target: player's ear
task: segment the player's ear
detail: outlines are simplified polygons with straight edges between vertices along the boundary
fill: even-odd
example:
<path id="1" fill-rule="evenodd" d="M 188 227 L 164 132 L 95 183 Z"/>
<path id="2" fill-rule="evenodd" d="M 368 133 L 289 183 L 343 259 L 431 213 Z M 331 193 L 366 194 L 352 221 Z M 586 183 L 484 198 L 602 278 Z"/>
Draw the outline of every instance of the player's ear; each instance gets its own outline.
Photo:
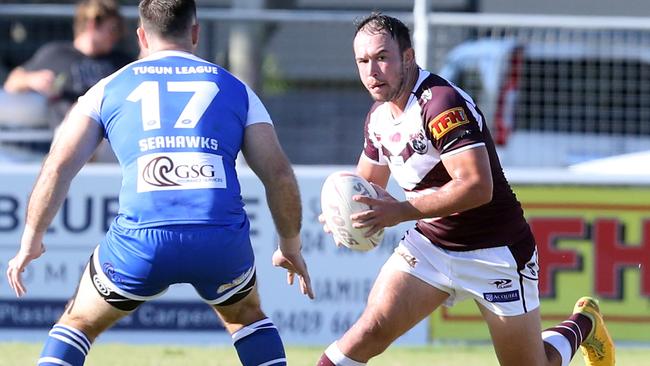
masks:
<path id="1" fill-rule="evenodd" d="M 145 31 L 144 31 L 143 27 L 138 27 L 136 31 L 140 48 L 141 52 L 140 50 L 141 55 L 147 52 L 145 52 L 149 47 L 148 42 Z"/>
<path id="2" fill-rule="evenodd" d="M 414 63 L 415 61 L 415 56 L 414 49 L 411 47 L 410 47 L 403 51 L 402 56 L 405 63 Z"/>
<path id="3" fill-rule="evenodd" d="M 199 30 L 199 25 L 200 24 L 196 23 L 192 25 L 191 32 L 192 40 L 192 44 L 195 48 L 198 44 Z"/>

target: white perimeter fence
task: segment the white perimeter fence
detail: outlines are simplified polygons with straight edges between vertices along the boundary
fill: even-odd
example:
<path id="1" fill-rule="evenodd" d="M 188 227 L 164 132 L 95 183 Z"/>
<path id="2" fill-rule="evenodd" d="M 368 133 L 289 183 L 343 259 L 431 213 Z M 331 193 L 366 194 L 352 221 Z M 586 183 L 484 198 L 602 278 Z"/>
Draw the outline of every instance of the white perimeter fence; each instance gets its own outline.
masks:
<path id="1" fill-rule="evenodd" d="M 597 158 L 650 149 L 650 23 L 647 18 L 507 15 L 458 13 L 417 12 L 390 13 L 412 26 L 420 63 L 435 72 L 439 72 L 471 93 L 480 105 L 490 124 L 505 167 L 561 167 Z M 197 54 L 225 66 L 251 83 L 262 96 L 275 121 L 279 136 L 291 160 L 298 164 L 350 164 L 357 160 L 362 139 L 362 123 L 371 102 L 358 80 L 352 54 L 353 22 L 369 13 L 353 11 L 257 10 L 199 8 L 203 36 Z M 0 4 L 0 21 L 9 22 L 7 40 L 0 48 L 0 55 L 20 54 L 36 40 L 44 39 L 58 31 L 45 25 L 56 19 L 70 19 L 74 9 L 68 5 L 48 5 Z M 22 136 L 13 134 L 20 123 L 14 119 L 3 123 L 9 114 L 0 113 L 0 135 L 15 140 Z M 128 6 L 123 9 L 132 31 L 135 27 L 136 7 Z M 135 50 L 135 39 L 130 32 L 125 47 Z M 26 21 L 44 23 L 41 27 L 25 28 Z"/>

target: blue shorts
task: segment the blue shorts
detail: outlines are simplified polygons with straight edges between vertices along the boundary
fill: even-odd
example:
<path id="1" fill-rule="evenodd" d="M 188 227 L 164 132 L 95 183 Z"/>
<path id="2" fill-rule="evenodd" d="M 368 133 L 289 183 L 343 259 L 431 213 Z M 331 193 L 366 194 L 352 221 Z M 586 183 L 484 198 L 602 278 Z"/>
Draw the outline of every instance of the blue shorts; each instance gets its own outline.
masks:
<path id="1" fill-rule="evenodd" d="M 187 283 L 192 285 L 203 300 L 210 304 L 222 304 L 235 295 L 245 290 L 249 291 L 255 280 L 254 256 L 249 235 L 249 222 L 247 218 L 243 223 L 226 226 L 204 225 L 182 225 L 137 229 L 123 228 L 114 222 L 92 256 L 91 274 L 95 287 L 108 301 L 109 293 L 128 299 L 139 301 L 147 301 L 164 293 L 172 283 Z"/>

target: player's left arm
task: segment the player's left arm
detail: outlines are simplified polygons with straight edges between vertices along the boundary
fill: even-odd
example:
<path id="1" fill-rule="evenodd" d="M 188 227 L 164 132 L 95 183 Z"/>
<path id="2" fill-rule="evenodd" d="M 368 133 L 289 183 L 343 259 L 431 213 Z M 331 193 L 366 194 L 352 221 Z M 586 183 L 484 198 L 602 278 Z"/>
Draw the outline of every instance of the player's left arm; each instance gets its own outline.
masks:
<path id="1" fill-rule="evenodd" d="M 374 186 L 380 196 L 376 199 L 356 195 L 355 200 L 369 205 L 371 209 L 351 216 L 355 222 L 353 225 L 358 228 L 369 227 L 366 236 L 370 236 L 385 227 L 390 227 L 405 221 L 416 220 L 426 218 L 447 216 L 483 205 L 491 201 L 493 184 L 487 149 L 482 145 L 454 154 L 445 155 L 441 160 L 452 179 L 436 191 L 404 201 L 398 201 L 378 186 Z"/>
<path id="2" fill-rule="evenodd" d="M 261 180 L 265 188 L 269 207 L 278 233 L 281 238 L 292 238 L 300 236 L 302 209 L 297 182 L 289 161 L 281 148 L 272 124 L 266 123 L 257 123 L 246 127 L 242 152 L 249 166 Z M 293 247 L 283 248 L 289 251 L 299 251 L 301 245 L 297 244 Z"/>
<path id="3" fill-rule="evenodd" d="M 414 197 L 403 203 L 411 206 L 412 210 L 403 209 L 407 219 L 416 219 L 444 217 L 475 208 L 492 201 L 493 181 L 490 159 L 482 131 L 485 126 L 482 114 L 471 98 L 467 99 L 453 87 L 444 85 L 431 89 L 436 96 L 424 105 L 422 114 L 425 132 L 435 148 L 440 154 L 440 160 L 450 178 L 448 182 L 432 192 Z"/>
<path id="4" fill-rule="evenodd" d="M 487 150 L 483 144 L 457 153 L 450 153 L 442 156 L 442 162 L 451 178 L 452 179 L 438 190 L 429 194 L 413 198 L 407 202 L 415 209 L 412 213 L 414 219 L 448 216 L 452 214 L 465 211 L 485 204 L 492 201 L 493 183 L 490 164 Z"/>
<path id="5" fill-rule="evenodd" d="M 44 162 L 28 201 L 26 220 L 19 251 L 14 258 L 10 260 L 7 271 L 9 283 L 14 290 L 17 296 L 22 296 L 26 290 L 22 282 L 21 273 L 30 262 L 40 256 L 45 250 L 42 241 L 46 231 L 66 197 L 72 179 L 90 158 L 103 137 L 103 131 L 100 125 L 91 118 L 73 111 L 59 128 L 50 151 Z"/>
<path id="6" fill-rule="evenodd" d="M 268 205 L 280 239 L 279 247 L 273 255 L 272 261 L 274 266 L 279 266 L 288 269 L 287 282 L 293 284 L 295 274 L 298 274 L 302 293 L 313 299 L 314 297 L 307 266 L 302 255 L 300 234 L 302 214 L 302 209 L 299 191 L 296 179 L 289 161 L 281 147 L 272 124 L 266 123 L 256 123 L 246 127 L 242 152 L 249 166 L 261 180 L 265 188 Z"/>

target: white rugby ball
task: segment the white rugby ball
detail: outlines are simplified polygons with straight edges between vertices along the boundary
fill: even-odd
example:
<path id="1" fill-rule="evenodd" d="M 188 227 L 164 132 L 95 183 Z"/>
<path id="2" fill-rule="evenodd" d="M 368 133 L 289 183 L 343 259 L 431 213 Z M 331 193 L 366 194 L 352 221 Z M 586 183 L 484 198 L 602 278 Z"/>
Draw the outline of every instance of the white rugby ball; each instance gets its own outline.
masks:
<path id="1" fill-rule="evenodd" d="M 323 185 L 321 193 L 321 208 L 327 225 L 331 231 L 336 241 L 353 250 L 362 251 L 371 250 L 381 243 L 384 233 L 383 229 L 370 237 L 366 237 L 367 228 L 353 228 L 350 215 L 370 209 L 368 205 L 352 200 L 353 195 L 361 195 L 376 198 L 377 193 L 372 185 L 362 177 L 354 173 L 345 171 L 337 171 L 328 176 Z"/>

